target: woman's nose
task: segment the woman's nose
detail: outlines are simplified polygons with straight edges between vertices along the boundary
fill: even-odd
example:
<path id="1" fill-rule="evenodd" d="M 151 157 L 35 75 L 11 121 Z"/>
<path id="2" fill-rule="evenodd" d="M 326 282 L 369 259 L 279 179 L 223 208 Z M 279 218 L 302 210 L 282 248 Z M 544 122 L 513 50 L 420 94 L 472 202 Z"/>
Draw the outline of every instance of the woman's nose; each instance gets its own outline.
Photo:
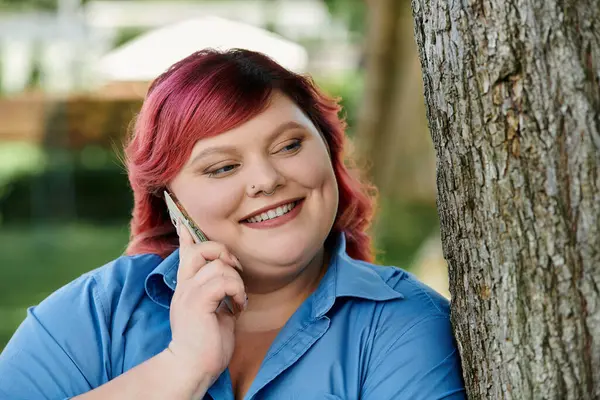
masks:
<path id="1" fill-rule="evenodd" d="M 256 160 L 248 169 L 247 188 L 247 192 L 249 196 L 253 197 L 263 193 L 267 195 L 272 195 L 277 189 L 285 184 L 285 179 L 283 175 L 271 161 L 267 160 Z"/>

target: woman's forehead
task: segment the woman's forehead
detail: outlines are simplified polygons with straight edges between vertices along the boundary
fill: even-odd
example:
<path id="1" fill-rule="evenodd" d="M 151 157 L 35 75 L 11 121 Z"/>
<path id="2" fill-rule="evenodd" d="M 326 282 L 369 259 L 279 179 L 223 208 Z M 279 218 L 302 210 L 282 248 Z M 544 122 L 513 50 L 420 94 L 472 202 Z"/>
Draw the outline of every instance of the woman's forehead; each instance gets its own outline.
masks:
<path id="1" fill-rule="evenodd" d="M 222 133 L 209 137 L 198 140 L 195 145 L 191 156 L 194 157 L 201 152 L 210 147 L 216 146 L 229 145 L 251 141 L 266 140 L 273 138 L 286 131 L 293 130 L 304 130 L 318 134 L 316 127 L 299 106 L 286 96 L 279 94 L 275 94 L 265 109 L 260 113 L 234 128 Z"/>

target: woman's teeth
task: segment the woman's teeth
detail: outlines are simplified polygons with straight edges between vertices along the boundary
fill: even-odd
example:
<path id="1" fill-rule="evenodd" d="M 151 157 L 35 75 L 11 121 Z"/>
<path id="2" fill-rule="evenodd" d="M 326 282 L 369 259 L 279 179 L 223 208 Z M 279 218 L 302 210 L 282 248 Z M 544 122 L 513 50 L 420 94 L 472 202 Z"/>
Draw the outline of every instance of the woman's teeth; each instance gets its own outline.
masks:
<path id="1" fill-rule="evenodd" d="M 295 207 L 297 203 L 293 202 L 267 211 L 259 215 L 253 217 L 246 220 L 246 222 L 253 223 L 259 222 L 267 220 L 276 218 L 283 215 L 287 213 Z"/>

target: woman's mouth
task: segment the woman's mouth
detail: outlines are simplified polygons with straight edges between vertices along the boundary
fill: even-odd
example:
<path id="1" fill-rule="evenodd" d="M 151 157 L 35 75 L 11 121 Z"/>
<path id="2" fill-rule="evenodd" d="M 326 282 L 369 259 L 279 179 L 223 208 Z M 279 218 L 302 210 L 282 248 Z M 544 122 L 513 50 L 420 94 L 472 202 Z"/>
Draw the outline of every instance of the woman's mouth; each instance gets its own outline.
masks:
<path id="1" fill-rule="evenodd" d="M 263 212 L 243 221 L 248 227 L 257 228 L 267 228 L 279 226 L 291 220 L 297 216 L 301 208 L 304 199 L 299 200 L 288 203 Z"/>
<path id="2" fill-rule="evenodd" d="M 293 209 L 296 205 L 298 201 L 296 201 L 277 207 L 245 220 L 245 222 L 250 223 L 255 223 L 268 220 L 277 218 L 287 213 Z"/>

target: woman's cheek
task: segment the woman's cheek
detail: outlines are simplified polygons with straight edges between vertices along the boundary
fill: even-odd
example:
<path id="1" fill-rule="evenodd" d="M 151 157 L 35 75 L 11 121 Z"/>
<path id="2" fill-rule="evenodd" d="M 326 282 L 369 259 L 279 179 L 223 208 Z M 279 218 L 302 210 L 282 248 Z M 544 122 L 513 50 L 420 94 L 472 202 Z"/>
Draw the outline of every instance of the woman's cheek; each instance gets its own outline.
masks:
<path id="1" fill-rule="evenodd" d="M 320 156 L 316 150 L 317 149 L 307 149 L 300 155 L 286 160 L 283 167 L 285 171 L 286 178 L 294 181 L 304 187 L 313 189 L 322 185 L 329 176 L 331 167 L 326 156 Z"/>
<path id="2" fill-rule="evenodd" d="M 199 224 L 206 224 L 205 228 L 200 227 L 209 236 L 211 231 L 218 230 L 219 226 L 224 224 L 237 210 L 239 202 L 239 196 L 234 189 L 235 185 L 230 182 L 215 182 L 215 183 L 198 189 L 197 193 L 193 194 L 195 198 L 192 218 Z"/>

